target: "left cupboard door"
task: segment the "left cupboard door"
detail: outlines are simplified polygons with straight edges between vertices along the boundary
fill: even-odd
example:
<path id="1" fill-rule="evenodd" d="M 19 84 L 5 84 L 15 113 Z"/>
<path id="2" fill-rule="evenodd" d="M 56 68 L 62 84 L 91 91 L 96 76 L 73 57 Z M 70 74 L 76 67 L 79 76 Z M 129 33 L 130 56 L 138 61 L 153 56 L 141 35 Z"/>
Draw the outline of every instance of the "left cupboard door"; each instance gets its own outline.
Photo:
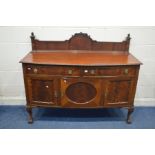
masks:
<path id="1" fill-rule="evenodd" d="M 56 106 L 58 101 L 58 84 L 58 80 L 56 78 L 52 77 L 49 76 L 49 77 L 30 76 L 28 78 L 27 76 L 27 81 L 28 97 L 30 102 L 29 104 L 41 106 Z"/>

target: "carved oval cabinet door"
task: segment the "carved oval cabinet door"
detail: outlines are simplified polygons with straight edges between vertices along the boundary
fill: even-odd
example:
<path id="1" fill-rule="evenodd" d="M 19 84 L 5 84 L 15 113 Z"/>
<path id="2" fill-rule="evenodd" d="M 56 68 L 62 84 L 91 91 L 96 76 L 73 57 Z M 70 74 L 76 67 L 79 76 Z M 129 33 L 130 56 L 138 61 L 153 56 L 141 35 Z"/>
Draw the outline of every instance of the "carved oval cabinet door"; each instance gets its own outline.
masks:
<path id="1" fill-rule="evenodd" d="M 84 78 L 64 78 L 62 79 L 61 80 L 61 105 L 64 107 L 89 107 L 96 107 L 100 105 L 101 91 L 101 81 L 100 79 Z"/>

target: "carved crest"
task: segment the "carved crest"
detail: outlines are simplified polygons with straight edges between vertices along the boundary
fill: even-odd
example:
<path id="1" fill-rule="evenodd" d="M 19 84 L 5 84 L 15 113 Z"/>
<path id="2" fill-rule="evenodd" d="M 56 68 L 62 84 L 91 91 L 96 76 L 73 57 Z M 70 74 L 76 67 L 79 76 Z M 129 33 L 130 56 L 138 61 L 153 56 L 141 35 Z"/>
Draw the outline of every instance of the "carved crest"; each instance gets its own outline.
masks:
<path id="1" fill-rule="evenodd" d="M 93 41 L 87 33 L 85 33 L 79 32 L 81 33 L 77 33 L 72 36 L 69 40 L 69 49 L 74 50 L 91 50 L 92 43 Z"/>
<path id="2" fill-rule="evenodd" d="M 90 37 L 91 36 L 86 33 L 80 32 L 81 33 L 76 33 L 73 35 L 72 36 L 69 40 L 71 40 L 78 37 L 79 38 L 86 38 L 93 41 L 94 40 Z"/>

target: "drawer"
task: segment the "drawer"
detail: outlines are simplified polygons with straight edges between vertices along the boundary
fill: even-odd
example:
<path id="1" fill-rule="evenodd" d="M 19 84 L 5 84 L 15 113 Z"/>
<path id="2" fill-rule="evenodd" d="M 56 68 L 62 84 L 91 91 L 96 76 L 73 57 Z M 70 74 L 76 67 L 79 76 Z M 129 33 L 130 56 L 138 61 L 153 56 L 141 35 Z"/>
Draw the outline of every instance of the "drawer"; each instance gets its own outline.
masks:
<path id="1" fill-rule="evenodd" d="M 49 74 L 54 75 L 58 75 L 62 74 L 62 71 L 64 71 L 60 68 L 52 66 L 48 66 L 34 65 L 24 65 L 24 70 L 26 74 L 44 74 L 51 75 Z"/>
<path id="2" fill-rule="evenodd" d="M 103 75 L 108 76 L 116 76 L 123 75 L 121 76 L 125 75 L 132 76 L 136 75 L 136 68 L 132 66 L 122 66 L 124 67 L 120 66 L 122 67 L 108 67 L 99 69 L 99 73 L 97 74 L 101 75 L 105 76 Z"/>
<path id="3" fill-rule="evenodd" d="M 125 75 L 132 76 L 136 75 L 136 70 L 137 70 L 136 66 L 120 66 L 110 67 L 112 66 L 106 67 L 99 67 L 87 66 L 89 67 L 81 66 L 57 66 L 39 65 L 35 65 L 25 64 L 24 67 L 24 72 L 27 74 L 39 74 L 54 75 L 71 76 L 120 76 Z"/>
<path id="4" fill-rule="evenodd" d="M 85 68 L 87 67 L 81 69 L 81 72 L 83 76 L 121 76 L 125 75 L 132 76 L 136 75 L 136 67 L 132 66 L 120 66 L 122 67 L 117 66 L 115 67 L 89 67 Z"/>
<path id="5" fill-rule="evenodd" d="M 24 70 L 26 74 L 39 74 L 54 75 L 62 75 L 71 76 L 69 75 L 76 76 L 80 76 L 80 68 L 76 67 L 64 66 L 55 66 L 39 65 L 26 65 L 28 64 L 24 65 Z"/>

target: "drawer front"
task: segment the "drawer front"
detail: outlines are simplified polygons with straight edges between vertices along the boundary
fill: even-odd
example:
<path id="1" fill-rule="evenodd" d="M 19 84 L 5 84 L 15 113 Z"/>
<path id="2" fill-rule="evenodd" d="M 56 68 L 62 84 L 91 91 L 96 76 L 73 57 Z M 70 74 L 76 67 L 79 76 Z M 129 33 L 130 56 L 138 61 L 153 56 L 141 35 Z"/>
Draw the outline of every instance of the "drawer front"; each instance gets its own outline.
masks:
<path id="1" fill-rule="evenodd" d="M 101 75 L 105 76 L 103 75 L 108 76 L 120 76 L 118 75 L 124 76 L 122 75 L 135 76 L 136 74 L 136 68 L 132 66 L 126 66 L 122 67 L 123 66 L 119 67 L 108 67 L 102 68 L 98 70 L 99 73 L 97 74 Z"/>
<path id="2" fill-rule="evenodd" d="M 36 74 L 40 75 L 38 74 L 54 75 L 69 75 L 76 76 L 80 76 L 80 69 L 78 67 L 62 66 L 49 66 L 43 65 L 45 66 L 37 65 L 24 65 L 24 70 L 26 74 L 34 74 L 38 75 Z"/>
<path id="3" fill-rule="evenodd" d="M 40 74 L 55 75 L 61 75 L 63 71 L 63 68 L 59 67 L 52 66 L 48 66 L 34 65 L 24 65 L 24 70 L 26 74 Z"/>
<path id="4" fill-rule="evenodd" d="M 56 66 L 38 65 L 31 65 L 28 64 L 24 65 L 24 70 L 26 74 L 43 74 L 50 75 L 73 76 L 118 76 L 123 75 L 134 76 L 136 75 L 137 67 L 135 66 L 127 66 L 105 67 L 95 67 L 89 66 L 91 67 L 71 66 Z"/>

